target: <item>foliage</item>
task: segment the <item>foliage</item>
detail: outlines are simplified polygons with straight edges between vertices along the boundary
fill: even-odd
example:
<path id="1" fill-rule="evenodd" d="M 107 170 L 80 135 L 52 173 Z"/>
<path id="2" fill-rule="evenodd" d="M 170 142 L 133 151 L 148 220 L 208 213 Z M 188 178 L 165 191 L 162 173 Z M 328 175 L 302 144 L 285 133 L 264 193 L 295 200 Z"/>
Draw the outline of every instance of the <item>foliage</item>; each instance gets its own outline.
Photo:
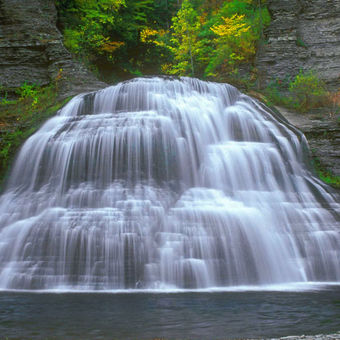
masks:
<path id="1" fill-rule="evenodd" d="M 245 15 L 234 14 L 232 17 L 222 17 L 224 22 L 221 24 L 212 26 L 211 29 L 217 37 L 213 40 L 216 46 L 216 52 L 206 69 L 206 75 L 216 75 L 212 72 L 218 68 L 224 72 L 235 72 L 235 65 L 239 64 L 242 61 L 247 61 L 255 55 L 255 44 L 257 37 L 251 33 L 251 26 L 245 22 Z"/>
<path id="2" fill-rule="evenodd" d="M 8 98 L 8 93 L 6 89 L 1 85 L 0 86 L 0 105 L 6 105 L 10 103 L 11 102 Z"/>
<path id="3" fill-rule="evenodd" d="M 216 1 L 215 7 L 209 0 L 202 0 L 192 1 L 184 0 L 178 12 L 172 19 L 172 25 L 169 33 L 170 37 L 168 47 L 172 57 L 170 62 L 165 69 L 167 73 L 181 75 L 193 75 L 205 78 L 214 77 L 220 80 L 235 78 L 238 73 L 238 66 L 246 62 L 252 62 L 256 52 L 256 46 L 262 35 L 263 28 L 270 23 L 270 17 L 268 12 L 261 1 L 254 2 L 249 0 Z"/>
<path id="4" fill-rule="evenodd" d="M 123 42 L 112 40 L 108 32 L 111 26 L 115 26 L 118 19 L 117 14 L 120 7 L 125 5 L 125 0 L 104 0 L 100 1 L 88 0 L 74 0 L 71 4 L 67 1 L 58 1 L 57 5 L 64 7 L 69 14 L 72 13 L 75 19 L 76 24 L 71 23 L 64 31 L 65 45 L 73 52 L 90 60 L 96 53 L 103 54 L 107 52 L 109 54 L 124 44 Z"/>
<path id="5" fill-rule="evenodd" d="M 288 78 L 282 80 L 278 79 L 270 82 L 265 90 L 265 93 L 271 104 L 282 105 L 302 113 L 314 108 L 322 107 L 329 104 L 329 94 L 324 83 L 323 83 L 315 72 L 311 70 L 305 72 L 301 70 L 297 76 L 291 80 Z"/>
<path id="6" fill-rule="evenodd" d="M 168 47 L 174 56 L 174 63 L 169 73 L 171 74 L 188 75 L 195 76 L 195 72 L 194 61 L 200 48 L 200 43 L 198 36 L 202 25 L 198 19 L 198 15 L 189 0 L 184 0 L 180 9 L 175 17 L 173 17 L 171 26 L 172 32 L 170 42 L 172 43 Z"/>
<path id="7" fill-rule="evenodd" d="M 266 8 L 262 8 L 261 2 L 254 3 L 248 0 L 243 0 L 239 1 L 234 1 L 226 2 L 221 9 L 217 24 L 211 27 L 216 36 L 214 39 L 215 46 L 214 53 L 209 64 L 206 69 L 206 75 L 211 75 L 216 76 L 216 70 L 219 73 L 229 73 L 234 74 L 238 72 L 238 66 L 245 62 L 251 63 L 256 53 L 256 47 L 262 35 L 263 28 L 270 23 L 270 16 Z"/>
<path id="8" fill-rule="evenodd" d="M 57 92 L 56 90 L 57 80 L 47 87 L 40 87 L 36 85 L 31 85 L 24 83 L 18 90 L 19 98 L 15 100 L 0 100 L 0 127 L 1 131 L 0 152 L 0 177 L 3 179 L 17 149 L 23 142 L 26 139 L 37 130 L 41 123 L 53 114 L 66 102 L 58 103 L 56 100 Z M 0 94 L 5 93 L 3 88 Z"/>
<path id="9" fill-rule="evenodd" d="M 300 38 L 297 38 L 296 43 L 297 46 L 301 47 L 306 48 L 307 46 L 304 41 Z"/>
<path id="10" fill-rule="evenodd" d="M 24 84 L 19 87 L 16 91 L 19 96 L 20 96 L 19 100 L 30 99 L 32 100 L 31 106 L 34 107 L 38 104 L 39 98 L 39 88 L 37 85 L 33 84 L 28 84 L 26 81 Z"/>
<path id="11" fill-rule="evenodd" d="M 318 176 L 322 181 L 331 186 L 337 189 L 340 189 L 340 177 L 335 175 L 321 164 L 320 160 L 316 157 L 314 157 L 313 162 L 316 172 Z"/>
<path id="12" fill-rule="evenodd" d="M 266 95 L 267 104 L 271 106 L 275 105 L 279 105 L 293 109 L 293 99 L 289 94 L 288 90 L 289 84 L 291 81 L 289 77 L 287 79 L 287 77 L 283 79 L 279 79 L 271 80 L 268 84 L 264 91 L 265 97 Z"/>
<path id="13" fill-rule="evenodd" d="M 149 68 L 160 69 L 161 59 L 167 53 L 163 50 L 154 51 L 154 44 L 142 38 L 141 33 L 147 28 L 161 32 L 166 29 L 175 9 L 176 0 L 107 0 L 103 1 L 89 0 L 57 0 L 57 6 L 59 13 L 59 26 L 63 30 L 66 47 L 93 69 L 98 70 L 105 80 L 111 81 L 116 77 L 125 78 L 132 74 L 147 73 Z"/>
<path id="14" fill-rule="evenodd" d="M 103 75 L 105 80 L 111 81 L 115 78 L 125 78 L 135 74 L 148 74 L 163 73 L 204 77 L 216 77 L 220 80 L 226 80 L 232 73 L 233 77 L 238 76 L 238 68 L 242 63 L 251 62 L 254 57 L 257 45 L 261 39 L 263 28 L 269 24 L 270 17 L 264 0 L 182 0 L 106 0 L 102 1 L 90 0 L 57 0 L 60 27 L 63 31 L 66 46 L 83 61 Z"/>
<path id="15" fill-rule="evenodd" d="M 311 70 L 304 72 L 301 70 L 295 78 L 289 85 L 289 91 L 294 100 L 294 106 L 302 112 L 305 112 L 312 108 L 320 107 L 324 105 L 328 93 L 327 92 L 325 84 L 323 83 L 315 72 Z"/>

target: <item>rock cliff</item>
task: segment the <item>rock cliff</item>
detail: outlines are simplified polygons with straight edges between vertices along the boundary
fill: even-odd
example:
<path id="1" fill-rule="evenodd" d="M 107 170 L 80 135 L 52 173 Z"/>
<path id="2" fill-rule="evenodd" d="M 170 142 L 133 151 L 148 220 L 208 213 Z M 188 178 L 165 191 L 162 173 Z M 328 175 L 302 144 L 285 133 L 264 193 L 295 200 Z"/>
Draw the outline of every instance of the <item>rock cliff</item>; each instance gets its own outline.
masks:
<path id="1" fill-rule="evenodd" d="M 0 0 L 0 85 L 9 90 L 19 87 L 25 82 L 38 84 L 42 86 L 48 84 L 61 75 L 60 97 L 64 97 L 87 91 L 101 88 L 106 85 L 100 82 L 87 70 L 81 65 L 73 60 L 70 54 L 63 45 L 62 40 L 62 36 L 56 27 L 57 15 L 54 0 L 31 0 L 27 1 L 19 0 Z"/>
<path id="2" fill-rule="evenodd" d="M 260 86 L 263 87 L 273 78 L 283 79 L 288 76 L 294 76 L 302 69 L 307 70 L 311 69 L 315 70 L 324 81 L 331 87 L 336 88 L 340 88 L 340 0 L 268 0 L 267 4 L 272 18 L 272 22 L 266 32 L 266 42 L 259 48 L 257 59 L 257 67 L 259 72 L 260 82 Z"/>
<path id="3" fill-rule="evenodd" d="M 293 125 L 303 132 L 307 138 L 312 155 L 314 157 L 319 161 L 323 168 L 330 170 L 335 175 L 340 177 L 340 125 L 335 124 L 334 120 L 330 117 L 325 117 L 321 120 L 319 116 L 314 114 L 308 115 L 300 115 L 281 107 L 275 108 Z"/>
<path id="4" fill-rule="evenodd" d="M 301 70 L 315 70 L 331 89 L 336 90 L 340 89 L 340 0 L 268 0 L 267 4 L 271 15 L 272 21 L 265 33 L 265 42 L 259 48 L 256 62 L 259 78 L 259 84 L 262 89 L 273 79 L 283 79 L 294 76 Z M 323 166 L 340 177 L 340 126 L 324 112 L 322 120 L 310 114 L 305 116 L 290 112 L 280 107 L 280 110 L 290 122 L 302 131 L 307 137 L 313 156 L 317 158 Z"/>

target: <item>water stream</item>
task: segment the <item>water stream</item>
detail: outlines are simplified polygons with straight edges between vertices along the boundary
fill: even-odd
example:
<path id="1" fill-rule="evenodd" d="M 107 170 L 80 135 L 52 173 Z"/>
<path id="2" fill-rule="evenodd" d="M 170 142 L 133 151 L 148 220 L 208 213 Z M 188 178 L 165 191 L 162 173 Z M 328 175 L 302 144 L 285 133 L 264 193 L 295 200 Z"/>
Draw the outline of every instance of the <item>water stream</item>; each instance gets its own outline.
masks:
<path id="1" fill-rule="evenodd" d="M 19 152 L 5 191 L 0 199 L 0 289 L 95 290 L 154 289 L 164 291 L 174 289 L 196 289 L 318 282 L 340 282 L 340 206 L 334 193 L 311 173 L 308 164 L 308 147 L 304 136 L 260 103 L 241 93 L 230 85 L 204 82 L 195 79 L 139 78 L 93 93 L 76 96 L 57 115 L 46 122 L 39 131 L 28 139 Z"/>

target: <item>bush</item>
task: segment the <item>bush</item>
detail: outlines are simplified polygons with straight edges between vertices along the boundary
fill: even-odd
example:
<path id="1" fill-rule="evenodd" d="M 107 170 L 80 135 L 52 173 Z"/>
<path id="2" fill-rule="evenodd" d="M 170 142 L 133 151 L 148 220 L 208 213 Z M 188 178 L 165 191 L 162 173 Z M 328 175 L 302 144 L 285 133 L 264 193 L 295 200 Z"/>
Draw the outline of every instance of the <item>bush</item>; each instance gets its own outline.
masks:
<path id="1" fill-rule="evenodd" d="M 32 107 L 34 107 L 38 104 L 39 98 L 39 93 L 41 90 L 42 89 L 38 86 L 34 84 L 29 84 L 26 82 L 18 88 L 16 92 L 20 96 L 19 100 L 29 99 L 33 102 L 31 103 Z"/>
<path id="2" fill-rule="evenodd" d="M 289 92 L 293 99 L 294 108 L 301 112 L 305 112 L 313 108 L 321 107 L 325 105 L 327 101 L 327 97 L 328 93 L 325 85 L 314 71 L 311 70 L 307 72 L 300 71 L 293 81 L 289 85 Z"/>
<path id="3" fill-rule="evenodd" d="M 281 105 L 300 112 L 306 112 L 312 109 L 327 106 L 329 103 L 329 94 L 324 83 L 323 82 L 314 71 L 311 70 L 306 72 L 300 71 L 298 75 L 295 78 L 291 79 L 287 76 L 284 80 L 277 79 L 270 82 L 264 91 L 270 104 Z"/>
<path id="4" fill-rule="evenodd" d="M 288 89 L 290 81 L 290 78 L 286 78 L 282 80 L 280 79 L 272 80 L 268 85 L 264 91 L 267 100 L 269 105 L 280 105 L 291 108 L 293 105 L 293 100 L 291 96 L 289 94 Z"/>

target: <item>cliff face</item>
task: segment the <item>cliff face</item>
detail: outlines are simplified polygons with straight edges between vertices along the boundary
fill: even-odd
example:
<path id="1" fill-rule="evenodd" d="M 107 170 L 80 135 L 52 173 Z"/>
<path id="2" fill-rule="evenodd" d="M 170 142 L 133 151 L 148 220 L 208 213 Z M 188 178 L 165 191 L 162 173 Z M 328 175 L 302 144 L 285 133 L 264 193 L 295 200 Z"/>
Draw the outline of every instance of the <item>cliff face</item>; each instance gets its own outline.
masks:
<path id="1" fill-rule="evenodd" d="M 302 69 L 307 70 L 312 69 L 316 71 L 323 80 L 331 87 L 336 88 L 340 86 L 340 0 L 268 0 L 268 7 L 272 17 L 272 21 L 266 32 L 266 43 L 262 45 L 258 52 L 257 63 L 260 79 L 260 86 L 264 87 L 270 80 L 275 78 L 282 79 L 288 76 L 294 76 Z"/>
<path id="2" fill-rule="evenodd" d="M 340 0 L 268 0 L 267 4 L 272 18 L 272 22 L 265 33 L 267 41 L 259 49 L 257 57 L 257 66 L 259 73 L 259 85 L 263 88 L 273 79 L 282 79 L 298 74 L 300 69 L 307 70 L 311 69 L 317 72 L 320 78 L 324 80 L 331 89 L 340 89 Z M 307 137 L 313 156 L 317 157 L 322 166 L 332 171 L 335 175 L 340 176 L 340 152 L 339 148 L 340 138 L 340 126 L 325 113 L 323 120 L 315 119 L 311 115 L 301 116 L 280 108 L 280 110 L 290 122 L 302 131 Z"/>
<path id="3" fill-rule="evenodd" d="M 324 169 L 325 168 L 331 170 L 334 175 L 340 176 L 340 125 L 335 124 L 333 120 L 329 117 L 327 117 L 322 120 L 316 115 L 299 115 L 286 109 L 281 107 L 277 107 L 278 111 L 293 125 L 303 132 L 307 139 L 313 157 L 316 157 Z"/>
<path id="4" fill-rule="evenodd" d="M 106 85 L 98 81 L 93 75 L 77 62 L 73 61 L 71 55 L 65 48 L 62 42 L 62 36 L 56 27 L 57 13 L 53 0 L 31 0 L 27 1 L 19 0 L 0 0 L 0 84 L 7 89 L 14 89 L 21 86 L 25 81 L 42 85 L 47 85 L 56 78 L 58 74 L 62 76 L 60 90 L 61 88 L 61 97 L 69 96 L 82 92 L 89 91 L 104 87 Z"/>

